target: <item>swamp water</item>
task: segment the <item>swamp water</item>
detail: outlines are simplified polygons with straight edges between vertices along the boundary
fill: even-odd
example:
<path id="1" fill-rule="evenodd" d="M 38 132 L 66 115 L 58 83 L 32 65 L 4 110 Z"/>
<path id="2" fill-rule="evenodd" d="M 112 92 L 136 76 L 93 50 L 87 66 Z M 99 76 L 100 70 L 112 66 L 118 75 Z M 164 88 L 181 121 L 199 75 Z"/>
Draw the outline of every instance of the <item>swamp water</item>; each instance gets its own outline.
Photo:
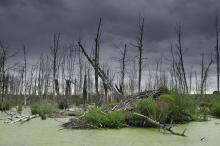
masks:
<path id="1" fill-rule="evenodd" d="M 186 134 L 188 137 L 183 137 L 160 133 L 157 129 L 141 128 L 127 128 L 119 129 L 83 130 L 75 130 L 67 129 L 61 130 L 60 123 L 53 119 L 41 120 L 40 118 L 34 119 L 30 121 L 23 124 L 19 123 L 13 124 L 4 124 L 4 118 L 0 113 L 0 146 L 149 146 L 213 146 L 220 146 L 220 119 L 212 119 L 207 122 L 194 122 L 176 127 L 174 131 L 183 131 L 183 129 L 187 128 Z M 204 137 L 205 137 L 203 141 L 199 140 Z"/>

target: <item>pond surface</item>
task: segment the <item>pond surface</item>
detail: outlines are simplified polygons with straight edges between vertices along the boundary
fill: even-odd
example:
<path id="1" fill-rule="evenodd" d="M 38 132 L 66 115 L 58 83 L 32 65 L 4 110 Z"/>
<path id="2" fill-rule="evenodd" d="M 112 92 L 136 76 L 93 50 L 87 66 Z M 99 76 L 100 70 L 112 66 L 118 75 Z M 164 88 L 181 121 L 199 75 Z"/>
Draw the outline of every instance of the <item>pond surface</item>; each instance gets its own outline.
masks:
<path id="1" fill-rule="evenodd" d="M 39 119 L 34 119 L 30 121 L 23 124 L 19 123 L 13 124 L 5 124 L 3 114 L 0 114 L 0 146 L 149 146 L 213 146 L 220 146 L 220 119 L 212 119 L 207 122 L 193 122 L 189 124 L 179 126 L 174 129 L 177 131 L 181 131 L 187 127 L 186 135 L 189 137 L 183 137 L 166 134 L 164 134 L 156 129 L 142 128 L 127 128 L 112 130 L 108 129 L 96 130 L 73 130 L 69 129 L 61 130 L 60 123 L 52 119 L 43 120 Z M 203 141 L 199 140 L 204 137 L 205 137 Z"/>

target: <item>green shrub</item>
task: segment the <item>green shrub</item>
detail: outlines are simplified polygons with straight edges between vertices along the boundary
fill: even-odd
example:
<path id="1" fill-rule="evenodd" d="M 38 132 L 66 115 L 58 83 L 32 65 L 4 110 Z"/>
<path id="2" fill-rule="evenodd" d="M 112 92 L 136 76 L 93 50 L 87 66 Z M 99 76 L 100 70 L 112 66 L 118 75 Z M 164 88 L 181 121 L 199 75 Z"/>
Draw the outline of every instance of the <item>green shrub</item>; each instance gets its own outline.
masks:
<path id="1" fill-rule="evenodd" d="M 5 111 L 6 110 L 10 110 L 11 106 L 10 105 L 7 101 L 2 101 L 4 102 L 0 101 L 0 110 Z"/>
<path id="2" fill-rule="evenodd" d="M 55 112 L 56 112 L 56 110 L 54 106 L 50 104 L 45 104 L 47 103 L 43 104 L 35 104 L 31 106 L 31 112 L 34 116 L 34 114 L 45 115 L 51 114 Z"/>
<path id="3" fill-rule="evenodd" d="M 198 108 L 198 116 L 197 120 L 200 121 L 207 121 L 208 119 L 208 115 L 210 111 L 208 107 L 204 106 L 202 106 Z"/>
<path id="4" fill-rule="evenodd" d="M 170 91 L 167 86 L 160 86 L 159 88 L 160 94 L 170 94 Z"/>
<path id="5" fill-rule="evenodd" d="M 170 112 L 169 110 L 170 108 L 168 107 L 170 107 L 168 103 L 161 100 L 156 100 L 157 108 L 156 120 L 160 122 L 161 123 L 165 123 Z"/>
<path id="6" fill-rule="evenodd" d="M 211 114 L 217 117 L 220 117 L 220 100 L 217 100 L 212 104 L 211 109 Z"/>
<path id="7" fill-rule="evenodd" d="M 134 108 L 135 112 L 137 112 L 144 115 L 149 117 L 155 120 L 156 120 L 157 106 L 154 100 L 148 99 L 142 99 L 144 100 L 140 100 L 135 103 Z"/>
<path id="8" fill-rule="evenodd" d="M 111 128 L 118 128 L 122 127 L 125 121 L 125 117 L 123 113 L 121 112 L 111 112 L 106 115 L 105 116 L 104 123 L 102 124 L 106 127 Z"/>
<path id="9" fill-rule="evenodd" d="M 174 94 L 176 95 L 172 95 L 174 100 L 173 99 L 173 104 L 171 104 L 169 109 L 170 111 L 169 115 L 167 120 L 169 121 L 173 121 L 175 123 L 183 123 L 191 121 L 195 119 L 196 113 L 196 106 L 193 101 L 193 100 L 188 97 L 184 95 L 178 94 Z"/>
<path id="10" fill-rule="evenodd" d="M 86 121 L 86 122 L 101 128 L 118 128 L 122 127 L 125 121 L 125 117 L 123 113 L 121 112 L 111 112 L 104 114 L 101 110 L 101 109 L 97 107 L 94 107 L 92 108 L 85 114 L 84 121 Z"/>
<path id="11" fill-rule="evenodd" d="M 144 124 L 144 118 L 136 115 L 131 112 L 127 112 L 125 115 L 125 123 L 131 126 L 137 126 L 137 127 L 145 125 Z"/>
<path id="12" fill-rule="evenodd" d="M 205 101 L 201 101 L 200 103 L 199 101 L 199 106 L 202 107 L 207 107 L 207 108 L 211 106 L 211 103 Z"/>
<path id="13" fill-rule="evenodd" d="M 89 110 L 85 115 L 85 117 L 84 117 L 87 122 L 97 126 L 100 127 L 104 126 L 103 125 L 103 122 L 105 117 L 103 113 L 102 113 L 100 108 L 96 107 L 94 107 L 90 109 Z"/>
<path id="14" fill-rule="evenodd" d="M 168 94 L 164 94 L 160 96 L 159 95 L 159 99 L 164 102 L 168 104 L 169 105 L 173 104 L 174 103 L 174 99 L 172 95 Z"/>
<path id="15" fill-rule="evenodd" d="M 69 108 L 69 106 L 67 100 L 63 100 L 58 103 L 58 108 L 61 109 L 65 109 Z"/>
<path id="16" fill-rule="evenodd" d="M 168 114 L 168 107 L 167 103 L 164 102 L 159 100 L 157 101 L 156 101 L 152 99 L 144 99 L 136 102 L 134 107 L 134 111 L 149 117 L 157 121 L 164 122 L 165 122 L 166 119 Z M 141 123 L 139 122 L 135 121 L 138 123 Z M 136 118 L 135 116 L 134 118 Z"/>

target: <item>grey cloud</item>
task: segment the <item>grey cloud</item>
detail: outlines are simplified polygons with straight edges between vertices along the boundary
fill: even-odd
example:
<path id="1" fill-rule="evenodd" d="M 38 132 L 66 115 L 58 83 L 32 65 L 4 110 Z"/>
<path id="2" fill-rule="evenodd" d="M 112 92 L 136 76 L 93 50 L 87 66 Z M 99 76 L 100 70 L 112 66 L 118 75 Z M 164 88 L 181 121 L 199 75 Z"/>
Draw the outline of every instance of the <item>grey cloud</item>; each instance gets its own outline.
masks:
<path id="1" fill-rule="evenodd" d="M 9 44 L 18 44 L 21 42 L 25 42 L 29 44 L 30 48 L 34 48 L 33 52 L 41 51 L 49 46 L 53 32 L 60 32 L 64 35 L 66 40 L 73 40 L 79 37 L 86 38 L 89 36 L 89 38 L 93 39 L 96 29 L 99 17 L 103 17 L 103 45 L 103 49 L 110 48 L 109 42 L 117 41 L 119 38 L 128 42 L 134 40 L 137 36 L 137 26 L 139 13 L 145 18 L 145 37 L 144 35 L 146 53 L 162 53 L 169 50 L 168 45 L 171 40 L 175 40 L 175 36 L 174 27 L 176 22 L 180 22 L 183 26 L 183 32 L 184 46 L 190 50 L 188 57 L 198 54 L 202 48 L 209 48 L 213 47 L 214 27 L 214 18 L 220 6 L 220 2 L 217 0 L 196 0 L 192 1 L 184 0 L 134 0 L 63 0 L 0 0 L 0 27 L 0 39 L 6 40 Z M 196 44 L 199 40 L 205 42 Z M 135 53 L 136 51 L 134 48 L 130 50 Z"/>

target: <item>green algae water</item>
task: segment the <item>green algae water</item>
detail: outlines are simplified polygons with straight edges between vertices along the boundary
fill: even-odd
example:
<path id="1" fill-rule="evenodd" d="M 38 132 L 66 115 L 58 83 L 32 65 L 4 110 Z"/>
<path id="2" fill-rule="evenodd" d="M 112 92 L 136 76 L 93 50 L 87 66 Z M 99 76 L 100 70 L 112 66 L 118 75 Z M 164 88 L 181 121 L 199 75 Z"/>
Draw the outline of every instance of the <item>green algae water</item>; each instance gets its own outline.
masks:
<path id="1" fill-rule="evenodd" d="M 156 129 L 142 128 L 133 128 L 113 129 L 79 130 L 65 129 L 61 130 L 60 123 L 52 119 L 42 120 L 38 118 L 30 121 L 23 124 L 19 123 L 13 124 L 5 124 L 3 118 L 0 122 L 0 146 L 149 146 L 213 146 L 220 146 L 220 119 L 212 119 L 207 122 L 194 122 L 176 127 L 174 131 L 181 131 L 187 127 L 186 135 L 189 137 L 185 137 L 176 136 L 168 134 L 164 134 Z M 204 139 L 203 141 L 199 140 L 202 138 Z"/>

